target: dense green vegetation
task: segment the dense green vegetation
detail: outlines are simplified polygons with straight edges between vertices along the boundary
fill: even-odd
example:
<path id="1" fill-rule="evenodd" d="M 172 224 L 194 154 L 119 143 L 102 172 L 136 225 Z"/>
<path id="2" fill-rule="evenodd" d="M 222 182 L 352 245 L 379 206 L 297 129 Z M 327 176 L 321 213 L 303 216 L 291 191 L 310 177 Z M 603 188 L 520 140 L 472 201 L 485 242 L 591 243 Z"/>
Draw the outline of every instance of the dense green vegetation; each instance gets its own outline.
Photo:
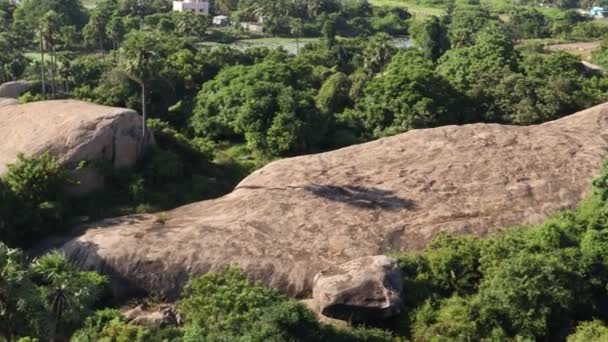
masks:
<path id="1" fill-rule="evenodd" d="M 11 249 L 0 243 L 0 340 L 13 341 L 20 337 L 29 336 L 45 339 L 55 339 L 61 336 L 67 336 L 82 324 L 84 318 L 92 312 L 106 292 L 107 278 L 92 272 L 82 272 L 78 270 L 61 255 L 57 253 L 51 253 L 28 263 L 20 251 Z"/>
<path id="2" fill-rule="evenodd" d="M 608 234 L 608 168 L 594 183 L 595 193 L 574 212 L 562 213 L 539 226 L 514 229 L 487 238 L 440 236 L 422 253 L 397 255 L 405 274 L 405 314 L 395 321 L 395 331 L 358 327 L 334 328 L 318 323 L 313 314 L 297 302 L 247 279 L 237 268 L 190 279 L 176 307 L 186 320 L 179 328 L 149 329 L 129 324 L 105 297 L 106 278 L 93 273 L 80 271 L 56 252 L 32 260 L 14 248 L 28 248 L 48 235 L 61 234 L 82 221 L 121 214 L 151 212 L 225 194 L 244 176 L 272 159 L 326 150 L 419 128 L 480 122 L 526 125 L 552 120 L 608 100 L 608 79 L 604 74 L 586 69 L 579 58 L 564 52 L 548 53 L 532 42 L 541 39 L 576 40 L 607 39 L 608 27 L 569 8 L 591 6 L 583 1 L 551 1 L 541 8 L 527 2 L 420 0 L 383 2 L 407 6 L 373 6 L 361 0 L 289 1 L 213 0 L 213 14 L 229 14 L 232 24 L 226 27 L 212 27 L 209 17 L 171 11 L 170 1 L 100 0 L 89 10 L 77 0 L 24 0 L 18 5 L 0 0 L 0 82 L 23 78 L 33 83 L 21 102 L 58 98 L 72 98 L 139 110 L 158 141 L 133 170 L 114 170 L 103 162 L 83 161 L 78 167 L 94 167 L 107 178 L 105 190 L 80 198 L 70 197 L 71 178 L 52 155 L 18 159 L 0 180 L 0 340 L 35 340 L 120 341 L 388 341 L 406 339 L 417 341 L 601 340 L 607 338 Z M 239 25 L 263 19 L 264 36 L 295 38 L 297 53 L 261 47 L 244 50 L 218 44 L 256 36 Z M 608 68 L 608 42 L 604 40 L 593 56 L 594 63 Z M 416 46 L 408 48 L 395 46 L 395 39 L 409 34 Z M 435 16 L 412 16 L 426 6 L 433 6 Z"/>
<path id="3" fill-rule="evenodd" d="M 577 341 L 598 340 L 606 337 L 608 314 L 605 309 L 608 298 L 608 250 L 606 246 L 608 227 L 608 164 L 595 181 L 593 194 L 574 211 L 558 214 L 539 226 L 510 229 L 487 238 L 439 235 L 424 252 L 397 255 L 405 275 L 403 315 L 396 322 L 400 331 L 413 341 L 522 340 L 562 340 Z M 0 314 L 0 328 L 8 341 L 14 336 L 31 336 L 39 338 L 73 333 L 74 341 L 118 340 L 159 341 L 163 340 L 206 341 L 242 340 L 247 341 L 391 341 L 402 338 L 385 331 L 361 327 L 353 329 L 338 329 L 319 324 L 312 313 L 300 304 L 249 280 L 235 267 L 218 274 L 209 274 L 192 278 L 185 288 L 177 305 L 186 322 L 180 327 L 158 330 L 150 330 L 127 323 L 117 310 L 104 309 L 84 319 L 102 296 L 105 279 L 93 273 L 79 272 L 59 254 L 53 253 L 27 264 L 19 252 L 0 244 L 0 297 L 3 310 Z M 70 306 L 62 305 L 60 301 L 70 301 Z"/>

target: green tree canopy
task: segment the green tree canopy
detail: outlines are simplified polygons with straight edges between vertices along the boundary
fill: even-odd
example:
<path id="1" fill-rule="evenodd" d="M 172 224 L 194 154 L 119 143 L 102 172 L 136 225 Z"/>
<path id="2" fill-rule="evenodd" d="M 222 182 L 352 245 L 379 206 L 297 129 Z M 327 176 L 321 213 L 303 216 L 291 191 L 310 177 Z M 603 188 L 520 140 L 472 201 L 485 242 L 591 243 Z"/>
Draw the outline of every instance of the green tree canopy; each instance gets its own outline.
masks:
<path id="1" fill-rule="evenodd" d="M 81 29 L 87 22 L 87 16 L 84 8 L 80 0 L 22 0 L 14 13 L 15 20 L 25 24 L 29 29 L 33 31 L 37 28 L 39 20 L 48 12 L 53 11 L 62 15 L 64 25 L 73 25 Z"/>
<path id="2" fill-rule="evenodd" d="M 306 81 L 309 76 L 306 69 L 301 70 L 287 63 L 270 59 L 252 66 L 234 66 L 223 69 L 215 79 L 204 84 L 197 98 L 197 102 L 192 121 L 192 126 L 197 134 L 211 137 L 215 139 L 245 139 L 252 148 L 274 155 L 280 155 L 303 151 L 312 147 L 324 137 L 328 118 L 317 111 L 314 105 L 313 92 Z"/>
<path id="3" fill-rule="evenodd" d="M 459 108 L 457 104 L 461 97 L 444 78 L 435 73 L 432 63 L 428 60 L 417 50 L 409 49 L 397 54 L 388 65 L 385 72 L 370 81 L 366 87 L 362 98 L 357 102 L 355 110 L 345 112 L 343 119 L 361 128 L 363 135 L 375 137 L 402 132 L 416 128 L 432 127 L 437 125 L 460 122 L 461 118 L 456 114 Z"/>

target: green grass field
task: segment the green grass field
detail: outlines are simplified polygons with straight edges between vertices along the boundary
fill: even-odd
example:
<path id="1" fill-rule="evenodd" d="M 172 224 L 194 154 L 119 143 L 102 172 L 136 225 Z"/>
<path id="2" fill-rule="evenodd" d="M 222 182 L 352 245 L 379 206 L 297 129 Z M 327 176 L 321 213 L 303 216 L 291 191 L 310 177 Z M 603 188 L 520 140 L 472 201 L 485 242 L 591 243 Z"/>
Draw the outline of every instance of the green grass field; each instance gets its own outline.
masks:
<path id="1" fill-rule="evenodd" d="M 415 15 L 420 16 L 433 16 L 431 15 L 439 16 L 445 14 L 445 9 L 441 7 L 427 6 L 417 4 L 415 1 L 407 0 L 370 0 L 370 2 L 373 6 L 382 7 L 400 7 L 407 8 L 409 12 Z"/>
<path id="2" fill-rule="evenodd" d="M 87 8 L 94 8 L 96 6 L 97 0 L 82 0 L 83 5 Z"/>

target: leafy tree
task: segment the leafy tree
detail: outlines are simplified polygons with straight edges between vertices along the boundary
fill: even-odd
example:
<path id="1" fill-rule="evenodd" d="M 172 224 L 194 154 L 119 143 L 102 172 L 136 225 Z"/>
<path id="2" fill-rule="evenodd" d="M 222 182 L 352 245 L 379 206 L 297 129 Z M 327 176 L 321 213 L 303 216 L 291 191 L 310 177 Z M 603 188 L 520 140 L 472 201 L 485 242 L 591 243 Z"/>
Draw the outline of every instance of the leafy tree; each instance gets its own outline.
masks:
<path id="1" fill-rule="evenodd" d="M 593 62 L 599 65 L 606 67 L 608 67 L 608 39 L 604 38 L 601 42 L 599 48 L 597 49 L 592 52 L 592 56 Z"/>
<path id="2" fill-rule="evenodd" d="M 601 341 L 608 340 L 608 328 L 602 321 L 596 320 L 594 321 L 584 322 L 578 325 L 574 334 L 568 336 L 567 341 L 571 342 Z"/>
<path id="3" fill-rule="evenodd" d="M 306 70 L 300 70 L 288 64 L 268 59 L 264 62 L 251 66 L 236 66 L 223 69 L 214 80 L 204 84 L 197 98 L 197 102 L 192 120 L 192 126 L 197 134 L 217 139 L 227 139 L 236 140 L 244 138 L 251 148 L 273 155 L 282 155 L 310 149 L 324 137 L 328 118 L 315 109 L 313 97 L 306 82 Z"/>
<path id="4" fill-rule="evenodd" d="M 59 14 L 63 17 L 64 24 L 69 26 L 73 25 L 77 28 L 83 28 L 87 21 L 87 16 L 84 8 L 79 0 L 22 0 L 14 13 L 15 20 L 19 25 L 23 25 L 28 28 L 32 33 L 39 26 L 39 22 L 49 10 Z"/>
<path id="5" fill-rule="evenodd" d="M 412 33 L 413 33 L 412 37 L 415 42 L 417 47 L 422 51 L 426 58 L 435 61 L 445 53 L 450 47 L 447 28 L 443 21 L 439 18 L 435 16 L 432 16 L 420 22 L 413 28 Z"/>
<path id="6" fill-rule="evenodd" d="M 249 329 L 265 310 L 281 302 L 284 298 L 273 290 L 264 287 L 257 283 L 253 283 L 237 268 L 232 267 L 219 274 L 207 274 L 200 277 L 191 279 L 184 288 L 182 298 L 179 302 L 180 311 L 184 314 L 189 324 L 198 326 L 207 334 L 219 331 L 224 331 L 236 335 Z"/>
<path id="7" fill-rule="evenodd" d="M 340 23 L 340 17 L 338 13 L 333 13 L 327 16 L 322 26 L 322 34 L 328 47 L 330 47 L 334 45 L 339 23 Z"/>
<path id="8" fill-rule="evenodd" d="M 389 35 L 382 33 L 374 36 L 366 47 L 363 52 L 364 68 L 371 73 L 378 73 L 382 71 L 384 67 L 389 63 L 393 55 L 396 51 L 396 48 L 392 45 L 391 38 Z"/>
<path id="9" fill-rule="evenodd" d="M 374 9 L 372 18 L 371 19 L 371 27 L 374 32 L 384 32 L 394 36 L 402 36 L 408 34 L 409 24 L 409 19 L 411 18 L 411 14 L 404 8 L 395 8 L 397 7 L 389 8 L 382 7 Z"/>
<path id="10" fill-rule="evenodd" d="M 0 82 L 7 82 L 19 78 L 25 71 L 26 67 L 29 63 L 29 61 L 24 55 L 18 45 L 17 38 L 8 32 L 0 32 L 0 50 L 4 52 L 0 56 Z"/>
<path id="11" fill-rule="evenodd" d="M 508 27 L 515 39 L 545 38 L 549 36 L 550 32 L 550 22 L 542 13 L 535 9 L 517 9 L 512 12 L 508 23 Z"/>
<path id="12" fill-rule="evenodd" d="M 109 18 L 106 17 L 103 12 L 99 11 L 94 11 L 91 16 L 87 24 L 83 30 L 83 34 L 86 41 L 93 46 L 96 45 L 99 50 L 103 52 L 104 50 L 105 41 L 107 40 L 107 30 L 108 22 Z"/>
<path id="13" fill-rule="evenodd" d="M 503 70 L 518 71 L 520 56 L 509 37 L 498 32 L 485 32 L 478 37 L 472 46 L 461 48 L 454 48 L 448 51 L 439 61 L 437 69 L 438 73 L 450 80 L 457 88 L 463 91 L 474 88 L 476 83 L 486 75 L 490 75 L 494 72 Z"/>
<path id="14" fill-rule="evenodd" d="M 428 246 L 428 265 L 430 274 L 429 278 L 433 280 L 437 288 L 448 294 L 466 295 L 474 292 L 477 288 L 482 275 L 479 270 L 480 265 L 479 260 L 481 252 L 479 240 L 465 238 L 455 239 L 448 235 L 440 235 Z"/>
<path id="15" fill-rule="evenodd" d="M 62 208 L 64 201 L 62 197 L 63 189 L 67 183 L 65 175 L 54 158 L 48 154 L 37 158 L 26 158 L 20 155 L 17 162 L 8 166 L 8 171 L 0 182 L 0 195 L 8 201 L 0 201 L 0 211 L 8 215 L 2 217 L 0 224 L 0 240 L 13 245 L 23 245 L 31 242 L 31 238 L 36 238 L 49 233 L 60 226 L 64 219 L 64 213 Z"/>
<path id="16" fill-rule="evenodd" d="M 115 63 L 120 63 L 120 45 L 126 33 L 126 30 L 122 19 L 117 15 L 113 15 L 110 19 L 106 27 L 106 33 L 108 37 L 112 40 L 115 57 Z"/>
<path id="17" fill-rule="evenodd" d="M 587 108 L 600 101 L 596 96 L 602 96 L 587 88 L 588 83 L 598 77 L 587 73 L 579 58 L 573 55 L 563 52 L 559 52 L 546 56 L 531 56 L 524 59 L 522 65 L 529 80 L 533 82 L 532 91 L 535 95 L 536 101 L 535 110 L 530 111 L 528 118 L 523 117 L 519 123 L 536 123 L 555 119 L 582 109 Z M 601 92 L 604 92 L 605 86 L 600 84 L 592 86 Z"/>
<path id="18" fill-rule="evenodd" d="M 342 73 L 336 73 L 327 79 L 322 86 L 316 99 L 317 108 L 326 113 L 341 113 L 351 102 L 349 95 L 351 84 L 350 78 Z"/>
<path id="19" fill-rule="evenodd" d="M 506 116 L 497 106 L 499 102 L 496 98 L 504 93 L 495 94 L 495 86 L 508 79 L 509 75 L 519 71 L 520 54 L 515 48 L 513 43 L 509 37 L 499 32 L 490 31 L 479 34 L 474 45 L 460 48 L 452 48 L 439 59 L 436 71 L 440 75 L 444 77 L 458 90 L 465 94 L 474 101 L 474 109 L 468 114 L 474 121 L 483 120 L 499 122 Z"/>
<path id="20" fill-rule="evenodd" d="M 31 279 L 31 272 L 24 263 L 24 257 L 20 251 L 9 248 L 0 241 L 0 333 L 6 341 L 13 341 L 17 336 L 42 335 L 47 328 L 45 320 L 43 304 L 39 295 L 38 289 Z"/>
<path id="21" fill-rule="evenodd" d="M 445 79 L 435 74 L 432 64 L 419 51 L 409 49 L 399 53 L 395 56 L 382 75 L 371 80 L 366 87 L 364 95 L 356 104 L 354 111 L 346 111 L 342 119 L 361 129 L 364 136 L 381 136 L 398 133 L 417 128 L 431 127 L 443 124 L 460 122 L 462 118 L 456 113 L 458 100 L 462 97 L 454 91 Z"/>
<path id="22" fill-rule="evenodd" d="M 449 30 L 450 45 L 455 48 L 459 48 L 472 45 L 476 42 L 479 33 L 492 28 L 496 28 L 499 22 L 497 18 L 491 15 L 488 10 L 479 6 L 465 6 L 461 7 L 457 7 L 449 19 L 448 32 Z"/>
<path id="23" fill-rule="evenodd" d="M 172 15 L 172 19 L 175 24 L 175 28 L 177 33 L 181 35 L 200 37 L 204 35 L 206 31 L 211 24 L 209 17 L 196 14 L 189 12 L 173 12 Z"/>
<path id="24" fill-rule="evenodd" d="M 186 319 L 183 341 L 251 341 L 255 342 L 272 341 L 316 342 L 329 341 L 367 341 L 378 342 L 399 341 L 389 333 L 371 329 L 361 328 L 342 330 L 326 327 L 318 323 L 313 313 L 302 305 L 279 294 L 275 290 L 269 289 L 249 280 L 240 270 L 234 267 L 230 267 L 219 274 L 208 274 L 190 279 L 179 302 L 179 307 Z"/>

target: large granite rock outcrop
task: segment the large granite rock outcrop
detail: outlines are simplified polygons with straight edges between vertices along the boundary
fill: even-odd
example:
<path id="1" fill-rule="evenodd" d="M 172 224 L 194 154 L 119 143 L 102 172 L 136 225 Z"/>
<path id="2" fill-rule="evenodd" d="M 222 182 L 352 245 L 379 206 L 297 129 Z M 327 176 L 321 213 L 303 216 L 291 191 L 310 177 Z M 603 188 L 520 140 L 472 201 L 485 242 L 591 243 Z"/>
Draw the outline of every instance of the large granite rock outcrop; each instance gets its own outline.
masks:
<path id="1" fill-rule="evenodd" d="M 385 256 L 370 256 L 356 259 L 341 265 L 330 267 L 322 271 L 315 276 L 313 290 L 313 297 L 320 313 L 328 317 L 353 322 L 365 322 L 378 321 L 398 315 L 401 311 L 403 284 L 403 275 L 396 261 Z"/>
<path id="2" fill-rule="evenodd" d="M 88 226 L 72 238 L 47 242 L 46 247 L 58 246 L 83 267 L 100 271 L 112 276 L 116 295 L 130 295 L 137 291 L 156 292 L 171 298 L 176 296 L 189 274 L 219 270 L 228 264 L 238 263 L 253 277 L 294 296 L 303 297 L 310 296 L 315 274 L 328 267 L 361 257 L 422 248 L 439 232 L 484 235 L 512 225 L 539 223 L 554 212 L 574 207 L 589 193 L 591 181 L 608 155 L 608 105 L 602 105 L 550 123 L 527 127 L 480 124 L 419 130 L 331 152 L 276 161 L 257 171 L 241 182 L 232 193 L 221 198 L 188 205 L 159 215 L 136 215 L 105 220 Z"/>
<path id="3" fill-rule="evenodd" d="M 82 161 L 108 161 L 117 168 L 133 166 L 141 155 L 144 142 L 141 135 L 141 117 L 133 110 L 103 106 L 74 100 L 57 100 L 0 106 L 0 136 L 2 140 L 0 147 L 0 175 L 6 172 L 7 165 L 15 161 L 20 153 L 29 156 L 35 156 L 47 152 L 55 155 L 67 169 L 75 170 L 74 175 L 80 182 L 75 192 L 85 192 L 100 186 L 101 179 L 89 168 L 78 168 Z"/>

